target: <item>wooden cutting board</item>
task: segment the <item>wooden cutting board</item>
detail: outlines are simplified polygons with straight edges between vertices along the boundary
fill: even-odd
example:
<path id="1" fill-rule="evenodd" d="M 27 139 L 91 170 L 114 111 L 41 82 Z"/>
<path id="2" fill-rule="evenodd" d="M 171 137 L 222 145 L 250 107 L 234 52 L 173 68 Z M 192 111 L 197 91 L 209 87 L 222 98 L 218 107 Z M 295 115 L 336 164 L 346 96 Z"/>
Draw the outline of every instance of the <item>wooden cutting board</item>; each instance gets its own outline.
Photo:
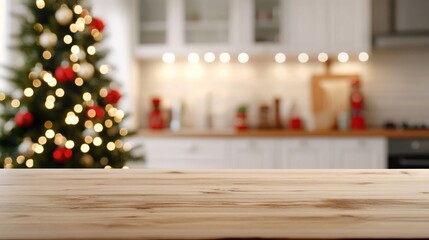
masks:
<path id="1" fill-rule="evenodd" d="M 429 170 L 185 170 L 162 171 L 158 170 L 0 170 L 0 239 L 211 239 L 244 238 L 333 239 L 343 238 L 429 238 Z"/>

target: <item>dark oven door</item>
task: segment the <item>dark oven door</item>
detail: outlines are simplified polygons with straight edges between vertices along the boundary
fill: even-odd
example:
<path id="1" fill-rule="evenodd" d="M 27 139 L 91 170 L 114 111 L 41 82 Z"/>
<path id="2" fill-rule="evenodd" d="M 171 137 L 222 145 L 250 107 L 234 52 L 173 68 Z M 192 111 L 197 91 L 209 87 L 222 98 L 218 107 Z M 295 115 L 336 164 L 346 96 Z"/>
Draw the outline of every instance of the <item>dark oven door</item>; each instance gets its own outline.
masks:
<path id="1" fill-rule="evenodd" d="M 417 156 L 407 155 L 403 155 L 401 156 L 389 156 L 388 163 L 388 168 L 393 169 L 399 169 L 397 168 L 404 169 L 429 169 L 429 155 L 427 156 Z"/>
<path id="2" fill-rule="evenodd" d="M 405 168 L 403 169 L 412 168 L 419 168 L 417 169 L 427 168 L 429 169 L 429 138 L 402 138 L 400 139 L 389 139 L 388 146 L 388 168 Z"/>

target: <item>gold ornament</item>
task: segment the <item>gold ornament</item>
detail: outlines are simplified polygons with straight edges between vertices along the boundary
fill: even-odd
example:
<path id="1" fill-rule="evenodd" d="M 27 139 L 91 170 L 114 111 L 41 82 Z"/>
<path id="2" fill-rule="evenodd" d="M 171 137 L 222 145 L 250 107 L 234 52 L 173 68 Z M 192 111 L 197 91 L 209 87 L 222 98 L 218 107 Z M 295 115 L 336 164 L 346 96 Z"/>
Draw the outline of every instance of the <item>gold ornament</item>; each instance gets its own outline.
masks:
<path id="1" fill-rule="evenodd" d="M 72 21 L 73 17 L 73 13 L 71 9 L 70 10 L 66 4 L 62 4 L 60 8 L 56 11 L 55 16 L 55 17 L 57 21 L 60 25 L 66 25 L 70 23 Z"/>
<path id="2" fill-rule="evenodd" d="M 39 44 L 46 49 L 49 49 L 53 47 L 57 44 L 57 39 L 58 41 L 56 34 L 53 33 L 48 30 L 46 30 L 40 35 L 39 40 Z"/>
<path id="3" fill-rule="evenodd" d="M 94 66 L 91 64 L 87 62 L 84 62 L 80 64 L 80 68 L 78 72 L 78 75 L 85 80 L 88 80 L 92 78 L 94 74 Z"/>
<path id="4" fill-rule="evenodd" d="M 86 167 L 91 167 L 93 165 L 94 161 L 93 157 L 88 154 L 85 154 L 81 157 L 80 162 L 81 164 Z"/>
<path id="5" fill-rule="evenodd" d="M 23 141 L 18 147 L 18 151 L 20 155 L 28 156 L 32 155 L 33 152 L 32 147 L 33 143 L 29 137 L 26 137 Z"/>

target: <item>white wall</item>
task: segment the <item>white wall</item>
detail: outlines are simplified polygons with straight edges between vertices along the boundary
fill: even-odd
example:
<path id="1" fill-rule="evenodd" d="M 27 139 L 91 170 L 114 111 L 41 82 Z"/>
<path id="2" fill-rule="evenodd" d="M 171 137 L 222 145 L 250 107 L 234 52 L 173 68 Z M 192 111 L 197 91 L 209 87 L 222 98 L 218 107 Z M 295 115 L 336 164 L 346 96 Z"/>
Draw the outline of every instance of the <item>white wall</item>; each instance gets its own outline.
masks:
<path id="1" fill-rule="evenodd" d="M 133 56 L 133 46 L 134 28 L 132 16 L 134 1 L 110 0 L 92 0 L 87 2 L 92 4 L 92 16 L 101 18 L 105 23 L 106 27 L 104 31 L 105 38 L 103 40 L 100 47 L 108 49 L 109 53 L 108 57 L 104 61 L 113 67 L 109 69 L 112 79 L 120 84 L 116 86 L 119 87 L 122 93 L 122 98 L 119 106 L 126 112 L 130 113 L 132 116 L 124 122 L 125 126 L 132 128 L 136 128 L 136 119 L 134 113 L 137 112 L 135 103 L 137 102 L 135 99 L 137 93 L 133 90 L 135 85 L 136 72 L 135 62 Z"/>
<path id="2" fill-rule="evenodd" d="M 367 64 L 352 63 L 334 66 L 334 71 L 340 73 L 353 72 L 357 72 L 361 73 L 364 81 L 363 88 L 367 103 L 366 106 L 366 114 L 370 124 L 375 125 L 382 125 L 386 120 L 390 120 L 398 122 L 407 121 L 423 123 L 424 122 L 429 123 L 429 48 L 410 48 L 408 49 L 384 50 L 376 50 L 372 55 L 370 60 Z"/>
<path id="3" fill-rule="evenodd" d="M 2 78 L 7 74 L 2 66 L 6 64 L 8 61 L 9 56 L 9 52 L 7 51 L 7 47 L 9 43 L 9 24 L 10 20 L 8 15 L 9 7 L 9 1 L 0 1 L 0 87 L 3 92 L 5 86 L 7 85 L 5 81 L 6 80 Z"/>

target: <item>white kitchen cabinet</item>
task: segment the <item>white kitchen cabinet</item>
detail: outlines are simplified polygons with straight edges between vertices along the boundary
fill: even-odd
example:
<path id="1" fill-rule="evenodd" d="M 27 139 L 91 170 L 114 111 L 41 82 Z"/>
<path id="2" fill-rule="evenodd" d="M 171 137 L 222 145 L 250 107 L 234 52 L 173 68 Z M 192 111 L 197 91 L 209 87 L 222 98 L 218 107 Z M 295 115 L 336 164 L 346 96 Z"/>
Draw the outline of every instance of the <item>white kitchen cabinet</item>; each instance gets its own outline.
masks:
<path id="1" fill-rule="evenodd" d="M 329 0 L 328 14 L 327 19 L 328 19 L 327 28 L 328 35 L 327 44 L 327 51 L 333 53 L 343 52 L 353 53 L 357 53 L 370 50 L 371 40 L 371 4 L 370 0 Z"/>
<path id="2" fill-rule="evenodd" d="M 277 168 L 300 169 L 326 169 L 330 168 L 343 169 L 357 168 L 362 169 L 387 168 L 387 138 L 342 138 L 328 137 L 312 138 L 302 137 L 281 139 L 277 138 L 198 138 L 194 137 L 182 138 L 145 138 L 133 137 L 132 142 L 143 146 L 137 153 L 145 155 L 146 164 L 131 161 L 128 165 L 132 168 L 141 168 L 186 169 L 222 169 L 226 168 L 247 169 L 264 169 Z"/>
<path id="3" fill-rule="evenodd" d="M 370 0 L 350 0 L 346 1 L 340 0 L 290 0 L 288 5 L 287 14 L 288 23 L 286 30 L 286 42 L 289 48 L 295 53 L 304 52 L 312 54 L 316 54 L 320 52 L 326 52 L 332 54 L 338 54 L 339 52 L 356 53 L 370 50 L 371 37 L 370 20 Z"/>
<path id="4" fill-rule="evenodd" d="M 230 43 L 230 19 L 231 19 L 229 10 L 230 8 L 230 1 L 226 0 L 219 0 L 215 1 L 209 0 L 184 0 L 184 12 L 185 16 L 184 29 L 184 40 L 186 45 L 193 44 L 222 44 L 226 45 Z"/>
<path id="5" fill-rule="evenodd" d="M 240 0 L 221 0 L 217 1 L 207 0 L 145 0 L 141 3 L 137 0 L 135 0 L 140 7 L 136 13 L 136 26 L 139 26 L 140 38 L 136 42 L 136 56 L 144 58 L 161 57 L 164 53 L 171 52 L 178 56 L 185 56 L 191 52 L 202 54 L 206 52 L 211 52 L 232 51 L 239 43 L 240 32 L 236 30 L 240 28 L 238 22 L 240 18 L 240 12 L 238 2 Z M 164 25 L 166 30 L 165 37 L 165 42 L 151 43 L 146 43 L 142 37 L 147 32 L 157 30 L 159 35 L 163 33 Z M 159 12 L 166 13 L 165 21 L 155 20 L 153 24 L 148 24 L 145 17 L 140 16 L 145 14 L 152 15 L 147 13 L 152 8 Z M 165 1 L 165 12 L 157 10 L 162 6 Z M 151 6 L 148 11 L 144 9 L 143 3 Z M 152 38 L 156 38 L 155 34 Z"/>
<path id="6" fill-rule="evenodd" d="M 286 45 L 288 46 L 288 50 L 297 53 L 303 52 L 312 53 L 327 52 L 326 46 L 328 45 L 328 12 L 330 0 L 290 0 L 286 12 L 287 26 L 285 30 L 286 32 Z"/>
<path id="7" fill-rule="evenodd" d="M 150 0 L 141 0 L 138 2 L 139 12 L 140 10 L 139 19 L 140 26 L 139 33 L 139 44 L 166 44 L 167 40 L 167 0 L 156 0 L 158 1 Z"/>
<path id="8" fill-rule="evenodd" d="M 386 168 L 387 150 L 387 146 L 386 139 L 382 138 L 345 138 L 341 139 L 336 139 L 332 140 L 333 148 L 333 161 L 331 166 L 332 168 L 347 169 L 381 169 Z"/>
<path id="9" fill-rule="evenodd" d="M 280 149 L 280 158 L 278 159 L 277 166 L 279 168 L 304 169 L 308 168 L 311 169 L 319 169 L 330 168 L 331 163 L 332 159 L 331 151 L 332 145 L 329 139 L 321 139 L 297 138 L 295 139 L 291 139 L 281 140 Z"/>
<path id="10" fill-rule="evenodd" d="M 144 0 L 140 4 L 149 4 L 154 6 L 146 7 L 141 7 L 136 10 L 136 23 L 139 39 L 136 43 L 136 55 L 140 57 L 158 57 L 167 52 L 171 52 L 179 56 L 186 56 L 191 52 L 195 52 L 201 55 L 207 52 L 221 53 L 228 52 L 234 55 L 243 52 L 255 55 L 262 54 L 274 54 L 280 51 L 289 54 L 297 54 L 303 52 L 313 55 L 323 52 L 334 54 L 344 51 L 350 53 L 356 53 L 370 50 L 370 0 L 364 0 L 217 0 Z"/>
<path id="11" fill-rule="evenodd" d="M 169 168 L 178 169 L 190 169 L 207 168 L 211 169 L 222 168 L 227 168 L 225 141 L 214 139 L 186 138 L 169 138 L 165 139 L 161 138 L 154 138 L 152 139 L 147 139 L 139 140 L 138 142 L 143 145 L 143 151 L 146 162 L 144 167 L 151 168 L 158 168 L 165 169 Z M 136 167 L 143 167 L 141 164 Z"/>
<path id="12" fill-rule="evenodd" d="M 275 168 L 276 155 L 277 151 L 277 141 L 269 139 L 240 139 L 236 140 L 235 139 L 231 140 L 226 140 L 228 143 L 228 161 L 231 168 L 246 169 L 270 169 Z"/>

